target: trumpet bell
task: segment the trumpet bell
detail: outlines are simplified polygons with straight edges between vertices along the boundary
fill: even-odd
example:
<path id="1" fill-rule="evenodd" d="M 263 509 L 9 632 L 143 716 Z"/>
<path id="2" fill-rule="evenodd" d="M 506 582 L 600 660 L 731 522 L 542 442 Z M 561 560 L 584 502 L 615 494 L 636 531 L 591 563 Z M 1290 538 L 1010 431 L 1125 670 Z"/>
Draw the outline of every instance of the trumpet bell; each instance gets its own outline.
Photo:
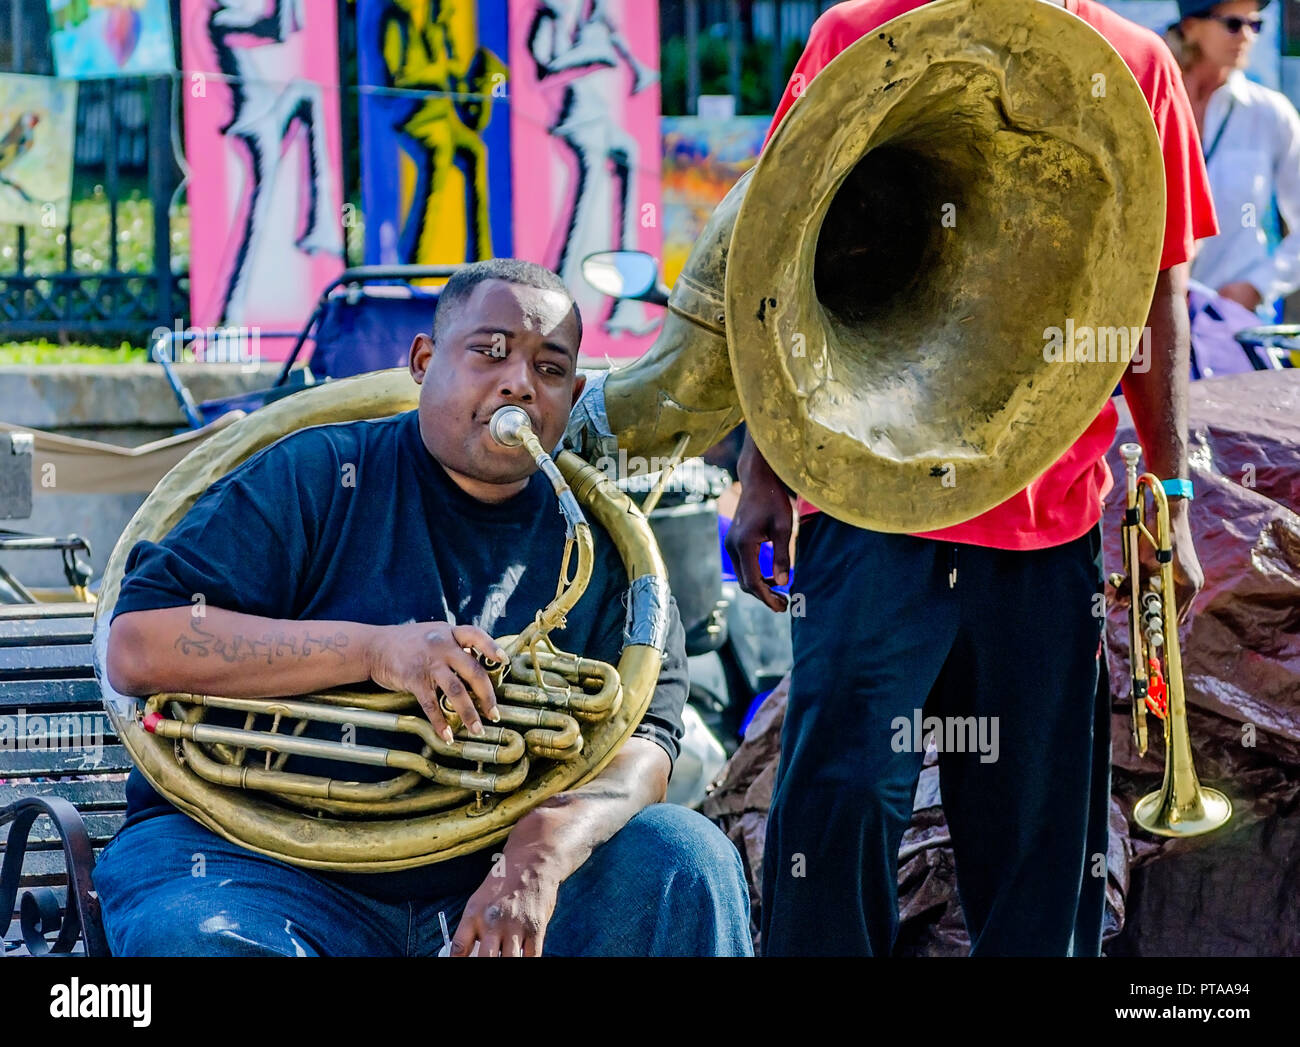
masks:
<path id="1" fill-rule="evenodd" d="M 1156 835 L 1178 838 L 1189 838 L 1212 832 L 1228 822 L 1232 814 L 1232 802 L 1220 791 L 1198 785 L 1191 791 L 1191 802 L 1179 805 L 1176 801 L 1175 789 L 1164 788 L 1145 795 L 1134 805 L 1133 818 L 1140 827 Z"/>

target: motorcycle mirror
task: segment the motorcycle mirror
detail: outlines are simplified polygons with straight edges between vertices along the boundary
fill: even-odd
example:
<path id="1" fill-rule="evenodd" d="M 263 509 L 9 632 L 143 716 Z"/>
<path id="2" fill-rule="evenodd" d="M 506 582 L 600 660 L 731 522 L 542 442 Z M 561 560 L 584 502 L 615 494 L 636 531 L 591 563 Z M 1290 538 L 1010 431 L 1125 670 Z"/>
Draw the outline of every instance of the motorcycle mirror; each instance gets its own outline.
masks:
<path id="1" fill-rule="evenodd" d="M 583 275 L 588 284 L 601 293 L 615 298 L 641 300 L 662 304 L 666 297 L 658 286 L 658 264 L 652 255 L 641 251 L 609 251 L 591 254 L 584 258 L 582 265 Z"/>

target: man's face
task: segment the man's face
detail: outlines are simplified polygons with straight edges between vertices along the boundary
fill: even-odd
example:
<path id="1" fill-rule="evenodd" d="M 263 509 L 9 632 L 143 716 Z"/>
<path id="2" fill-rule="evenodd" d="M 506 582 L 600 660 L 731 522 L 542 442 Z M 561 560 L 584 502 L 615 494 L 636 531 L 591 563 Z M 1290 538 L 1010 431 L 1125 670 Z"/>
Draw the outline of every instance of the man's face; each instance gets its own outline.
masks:
<path id="1" fill-rule="evenodd" d="M 584 382 L 577 376 L 578 324 L 569 300 L 563 294 L 491 279 L 476 286 L 451 317 L 444 320 L 436 346 L 427 334 L 418 336 L 411 349 L 410 370 L 420 387 L 419 416 L 421 433 L 428 450 L 449 471 L 485 484 L 513 485 L 529 477 L 536 467 L 524 449 L 501 447 L 491 436 L 488 425 L 497 408 L 516 404 L 526 412 L 543 447 L 550 451 L 557 445 Z"/>
<path id="2" fill-rule="evenodd" d="M 1200 48 L 1203 62 L 1216 67 L 1243 69 L 1249 64 L 1250 55 L 1257 37 L 1254 31 L 1245 25 L 1234 34 L 1220 21 L 1214 18 L 1191 18 L 1183 22 L 1185 37 Z M 1207 13 L 1216 16 L 1235 16 L 1248 20 L 1261 19 L 1259 4 L 1254 0 L 1232 0 L 1217 5 Z"/>

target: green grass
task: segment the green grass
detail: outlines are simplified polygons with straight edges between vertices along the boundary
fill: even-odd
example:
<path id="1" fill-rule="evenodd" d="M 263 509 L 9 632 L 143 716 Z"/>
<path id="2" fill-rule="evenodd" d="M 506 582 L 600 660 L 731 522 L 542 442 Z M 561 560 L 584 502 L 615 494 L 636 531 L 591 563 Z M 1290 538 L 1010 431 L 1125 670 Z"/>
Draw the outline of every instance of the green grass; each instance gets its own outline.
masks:
<path id="1" fill-rule="evenodd" d="M 17 365 L 21 366 L 71 364 L 90 364 L 95 365 L 133 363 L 145 363 L 148 359 L 145 349 L 124 342 L 117 348 L 81 345 L 61 345 L 43 340 L 29 343 L 0 343 L 0 365 Z"/>
<path id="2" fill-rule="evenodd" d="M 109 201 L 101 185 L 95 185 L 89 195 L 72 201 L 72 269 L 83 272 L 109 271 L 111 230 Z M 148 272 L 153 266 L 153 202 L 136 189 L 118 203 L 117 250 L 119 272 Z M 66 229 L 61 223 L 57 228 L 26 227 L 24 266 L 29 273 L 44 274 L 65 271 Z M 181 202 L 172 215 L 170 226 L 172 270 L 176 272 L 189 270 L 189 207 Z M 16 226 L 0 226 L 0 272 L 12 272 L 16 267 L 18 238 Z"/>

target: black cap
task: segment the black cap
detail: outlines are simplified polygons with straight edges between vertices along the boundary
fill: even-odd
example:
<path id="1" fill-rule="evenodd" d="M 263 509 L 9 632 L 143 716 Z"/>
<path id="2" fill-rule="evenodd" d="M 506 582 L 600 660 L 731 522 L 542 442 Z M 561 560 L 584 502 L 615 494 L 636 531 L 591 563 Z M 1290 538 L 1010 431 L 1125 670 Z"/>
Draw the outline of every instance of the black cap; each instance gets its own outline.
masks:
<path id="1" fill-rule="evenodd" d="M 1180 19 L 1205 15 L 1220 3 L 1226 0 L 1178 0 L 1178 4 Z M 1258 6 L 1261 10 L 1268 5 L 1270 0 L 1259 0 Z"/>

